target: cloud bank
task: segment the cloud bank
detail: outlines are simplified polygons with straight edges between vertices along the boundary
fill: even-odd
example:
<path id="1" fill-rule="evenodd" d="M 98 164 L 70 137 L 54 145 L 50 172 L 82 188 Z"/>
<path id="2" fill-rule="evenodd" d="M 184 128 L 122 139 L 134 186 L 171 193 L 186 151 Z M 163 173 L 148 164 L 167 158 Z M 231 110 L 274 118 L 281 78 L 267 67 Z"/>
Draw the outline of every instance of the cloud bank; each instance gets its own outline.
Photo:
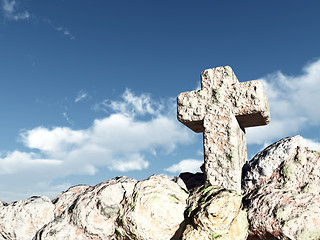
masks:
<path id="1" fill-rule="evenodd" d="M 106 169 L 115 176 L 130 171 L 144 170 L 153 164 L 152 159 L 156 158 L 158 152 L 167 153 L 172 153 L 179 145 L 192 143 L 194 136 L 190 130 L 185 127 L 176 120 L 176 107 L 175 98 L 156 102 L 147 94 L 137 95 L 127 89 L 117 101 L 107 99 L 95 105 L 93 109 L 97 111 L 102 111 L 106 113 L 106 117 L 94 120 L 91 126 L 85 129 L 74 129 L 70 127 L 56 127 L 50 128 L 42 126 L 22 131 L 19 136 L 25 150 L 17 150 L 9 152 L 0 152 L 0 196 L 1 200 L 9 201 L 26 198 L 34 194 L 53 196 L 70 186 L 67 176 L 78 175 L 95 175 L 101 168 Z M 305 131 L 316 130 L 312 132 L 313 139 L 306 139 L 306 145 L 312 150 L 320 150 L 320 145 L 317 133 L 320 128 L 320 113 L 317 106 L 320 102 L 320 59 L 307 65 L 299 76 L 288 76 L 279 71 L 261 78 L 268 96 L 271 110 L 271 124 L 265 127 L 247 128 L 247 143 L 265 145 L 281 138 L 292 135 L 301 134 Z M 169 173 L 190 172 L 197 172 L 203 161 L 195 159 L 186 159 L 172 165 L 164 170 Z M 81 90 L 74 100 L 79 103 L 88 97 L 87 93 Z M 63 179 L 58 184 L 52 183 L 57 179 Z"/>
<path id="2" fill-rule="evenodd" d="M 167 154 L 171 152 L 180 144 L 186 144 L 191 142 L 192 136 L 189 130 L 182 125 L 166 109 L 163 104 L 155 101 L 145 94 L 138 96 L 133 94 L 130 90 L 126 90 L 119 101 L 104 101 L 103 107 L 109 109 L 110 114 L 102 119 L 95 119 L 89 128 L 77 130 L 67 127 L 59 127 L 49 128 L 42 126 L 23 131 L 20 135 L 20 139 L 27 151 L 16 151 L 4 153 L 0 156 L 0 179 L 19 177 L 27 179 L 24 184 L 35 185 L 41 183 L 49 183 L 58 178 L 62 178 L 71 175 L 95 175 L 100 167 L 104 167 L 111 171 L 115 171 L 114 175 L 119 175 L 119 172 L 123 172 L 146 169 L 152 162 L 148 158 L 149 154 L 155 157 L 157 151 Z M 0 196 L 6 187 L 0 185 Z M 171 101 L 170 105 L 175 106 Z"/>
<path id="3" fill-rule="evenodd" d="M 258 80 L 262 81 L 269 100 L 271 115 L 271 123 L 265 127 L 247 128 L 247 140 L 248 144 L 259 144 L 270 143 L 281 138 L 302 133 L 303 130 L 310 129 L 319 129 L 320 123 L 320 113 L 318 105 L 320 102 L 320 60 L 318 60 L 308 64 L 303 68 L 303 72 L 298 76 L 292 76 L 286 75 L 280 71 L 266 76 Z M 313 142 L 315 147 L 320 139 L 316 139 L 312 141 L 307 141 L 307 144 Z"/>

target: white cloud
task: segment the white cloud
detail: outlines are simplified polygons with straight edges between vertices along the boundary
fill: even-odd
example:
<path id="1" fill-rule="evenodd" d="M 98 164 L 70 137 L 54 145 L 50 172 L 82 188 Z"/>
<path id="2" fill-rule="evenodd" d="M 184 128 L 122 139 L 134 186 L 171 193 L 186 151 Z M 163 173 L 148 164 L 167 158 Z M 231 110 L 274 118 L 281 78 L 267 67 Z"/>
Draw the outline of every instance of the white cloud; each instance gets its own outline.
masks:
<path id="1" fill-rule="evenodd" d="M 303 73 L 298 76 L 288 76 L 279 71 L 279 72 L 272 74 L 260 79 L 262 82 L 269 100 L 271 115 L 271 123 L 265 127 L 249 128 L 247 130 L 247 142 L 250 144 L 262 144 L 266 142 L 271 142 L 284 137 L 299 134 L 304 130 L 308 128 L 317 128 L 320 124 L 320 112 L 317 107 L 320 102 L 320 60 L 318 60 L 309 64 L 303 69 Z"/>
<path id="2" fill-rule="evenodd" d="M 77 146 L 84 142 L 88 137 L 85 131 L 79 130 L 75 131 L 69 128 L 65 127 L 57 127 L 51 130 L 44 127 L 38 127 L 31 130 L 23 132 L 21 135 L 23 143 L 30 149 L 37 149 L 41 151 L 45 152 L 49 154 L 54 154 L 57 152 L 65 152 L 72 148 L 72 146 Z"/>
<path id="3" fill-rule="evenodd" d="M 21 8 L 19 3 L 14 0 L 2 0 L 1 3 L 2 11 L 5 19 L 8 20 L 16 20 L 14 21 L 23 20 L 28 20 L 30 17 L 30 13 L 26 10 Z"/>
<path id="4" fill-rule="evenodd" d="M 155 102 L 152 101 L 150 96 L 146 94 L 141 94 L 140 96 L 136 96 L 128 89 L 126 89 L 122 96 L 123 101 L 119 101 L 105 100 L 95 106 L 95 110 L 100 110 L 107 111 L 107 109 L 111 109 L 127 116 L 131 116 L 133 117 L 137 115 L 144 115 L 148 114 L 155 115 L 160 114 L 164 107 L 163 103 L 159 103 Z"/>
<path id="5" fill-rule="evenodd" d="M 89 128 L 77 130 L 67 127 L 59 127 L 49 128 L 42 126 L 22 131 L 20 138 L 26 150 L 3 153 L 0 157 L 0 192 L 8 191 L 8 187 L 17 189 L 21 185 L 28 184 L 36 192 L 41 191 L 35 186 L 40 182 L 47 183 L 53 188 L 52 182 L 56 179 L 60 179 L 67 176 L 80 174 L 93 175 L 102 167 L 111 171 L 118 171 L 122 172 L 147 169 L 151 163 L 147 156 L 156 155 L 157 151 L 165 154 L 171 152 L 180 144 L 190 143 L 193 137 L 190 131 L 177 121 L 175 116 L 169 115 L 159 109 L 164 109 L 163 105 L 154 101 L 146 95 L 135 96 L 128 89 L 120 102 L 113 101 L 113 106 L 123 106 L 119 108 L 113 108 L 116 112 L 102 119 L 96 119 Z M 10 181 L 12 186 L 16 179 L 26 179 L 26 182 L 18 183 L 13 187 L 5 184 L 1 185 L 3 181 Z M 145 113 L 151 114 L 151 118 L 141 118 Z M 134 108 L 134 114 L 131 113 Z"/>
<path id="6" fill-rule="evenodd" d="M 56 166 L 58 166 L 62 164 L 62 160 L 50 159 L 43 159 L 39 158 L 38 154 L 34 153 L 30 153 L 15 151 L 7 153 L 5 158 L 0 158 L 1 162 L 0 167 L 0 175 L 5 175 L 23 171 L 29 171 L 37 167 L 38 171 L 42 171 L 45 168 L 50 168 Z"/>
<path id="7" fill-rule="evenodd" d="M 144 160 L 143 156 L 142 156 L 139 154 L 132 154 L 130 157 L 130 155 L 125 158 L 126 159 L 125 161 L 121 159 L 114 159 L 112 162 L 110 167 L 108 168 L 111 170 L 116 170 L 121 172 L 125 172 L 135 170 L 142 170 L 148 168 L 148 167 L 150 163 L 149 162 Z"/>
<path id="8" fill-rule="evenodd" d="M 164 170 L 171 173 L 174 173 L 189 172 L 194 173 L 202 171 L 200 169 L 200 168 L 204 161 L 192 159 L 181 160 L 178 164 L 175 164 Z"/>
<path id="9" fill-rule="evenodd" d="M 80 90 L 77 95 L 77 96 L 74 101 L 77 103 L 78 102 L 88 98 L 89 96 L 84 90 Z"/>
<path id="10" fill-rule="evenodd" d="M 311 150 L 320 151 L 320 142 L 318 142 L 314 140 L 308 139 L 304 139 L 305 141 L 305 145 Z"/>

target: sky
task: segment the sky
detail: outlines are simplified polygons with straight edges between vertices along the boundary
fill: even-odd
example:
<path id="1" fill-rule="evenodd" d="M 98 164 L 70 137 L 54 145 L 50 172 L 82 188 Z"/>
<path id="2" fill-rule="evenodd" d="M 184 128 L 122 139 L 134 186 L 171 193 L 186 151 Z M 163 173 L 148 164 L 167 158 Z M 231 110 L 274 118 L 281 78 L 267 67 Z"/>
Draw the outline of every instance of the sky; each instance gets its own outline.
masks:
<path id="1" fill-rule="evenodd" d="M 288 136 L 302 135 L 311 149 L 320 150 L 320 30 L 319 1 L 188 1 L 159 1 L 57 0 L 53 1 L 17 0 L 0 0 L 0 172 L 0 199 L 7 202 L 24 199 L 36 195 L 45 195 L 52 198 L 69 187 L 80 184 L 94 185 L 117 176 L 125 175 L 141 180 L 155 174 L 175 176 L 184 171 L 197 172 L 203 161 L 202 133 L 194 133 L 176 120 L 176 98 L 179 93 L 197 89 L 200 85 L 200 74 L 204 69 L 230 65 L 240 81 L 261 80 L 268 96 L 271 112 L 271 123 L 267 126 L 247 129 L 248 159 L 252 158 L 256 153 L 275 141 Z"/>

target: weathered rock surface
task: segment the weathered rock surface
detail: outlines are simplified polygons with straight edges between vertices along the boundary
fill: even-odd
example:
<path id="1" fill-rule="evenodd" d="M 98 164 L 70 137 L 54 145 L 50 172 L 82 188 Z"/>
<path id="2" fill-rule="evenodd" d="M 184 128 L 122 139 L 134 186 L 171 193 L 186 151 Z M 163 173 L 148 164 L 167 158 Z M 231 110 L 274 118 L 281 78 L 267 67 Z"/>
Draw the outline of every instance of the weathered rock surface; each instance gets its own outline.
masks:
<path id="1" fill-rule="evenodd" d="M 54 216 L 57 217 L 61 215 L 64 211 L 68 209 L 79 196 L 80 195 L 84 193 L 90 186 L 86 185 L 78 185 L 76 186 L 70 187 L 69 189 L 59 194 L 56 198 L 52 200 L 52 202 L 55 206 L 54 212 Z"/>
<path id="2" fill-rule="evenodd" d="M 180 232 L 178 231 L 180 226 L 184 220 L 184 211 L 186 207 L 186 202 L 188 195 L 179 185 L 165 176 L 154 175 L 147 179 L 136 184 L 132 195 L 128 195 L 123 202 L 122 205 L 121 213 L 118 219 L 118 222 L 121 227 L 119 230 L 124 239 L 141 240 L 161 240 L 178 239 Z"/>
<path id="3" fill-rule="evenodd" d="M 238 195 L 235 191 L 231 191 L 211 186 L 202 186 L 192 193 L 188 200 L 188 207 L 185 213 L 187 226 L 183 234 L 183 240 L 209 240 L 213 239 L 230 240 L 243 240 L 247 238 L 248 222 L 246 212 L 242 208 L 242 197 Z"/>
<path id="4" fill-rule="evenodd" d="M 270 120 L 269 104 L 261 83 L 259 81 L 239 82 L 233 71 L 229 66 L 225 66 L 206 70 L 201 73 L 201 90 L 181 93 L 177 98 L 177 114 L 178 120 L 194 131 L 197 132 L 203 132 L 204 146 L 204 172 L 208 181 L 213 185 L 220 186 L 232 190 L 236 190 L 240 195 L 241 191 L 241 176 L 242 168 L 247 160 L 247 155 L 246 142 L 244 128 L 268 124 Z"/>
<path id="5" fill-rule="evenodd" d="M 250 240 L 267 239 L 289 239 L 293 240 L 320 239 L 320 152 L 311 151 L 304 147 L 303 137 L 297 136 L 280 140 L 256 155 L 250 163 L 246 164 L 243 170 L 243 179 L 242 184 L 243 198 L 234 191 L 211 185 L 207 182 L 201 186 L 195 186 L 203 183 L 204 178 L 203 174 L 195 174 L 185 173 L 172 180 L 165 176 L 153 176 L 141 182 L 125 177 L 120 177 L 109 180 L 92 187 L 81 185 L 70 188 L 56 197 L 52 202 L 47 197 L 33 197 L 26 200 L 8 204 L 0 200 L 0 239 L 11 240 L 29 239 L 38 240 L 69 239 L 91 240 L 95 239 L 124 240 L 163 240 L 167 239 L 176 240 L 246 239 Z"/>
<path id="6" fill-rule="evenodd" d="M 255 156 L 251 162 L 245 167 L 244 172 L 243 180 L 244 204 L 247 210 L 250 227 L 250 232 L 252 236 L 266 237 L 268 239 L 320 239 L 320 153 L 309 150 L 304 146 L 303 138 L 299 136 L 283 139 L 273 144 Z"/>
<path id="7" fill-rule="evenodd" d="M 52 204 L 50 199 L 46 197 L 32 197 L 28 199 L 12 203 L 7 205 L 1 202 L 0 209 L 0 239 L 18 240 L 22 240 L 31 239 L 42 226 L 54 219 L 54 204 Z"/>
<path id="8" fill-rule="evenodd" d="M 42 229 L 38 231 L 34 239 L 36 240 L 45 239 L 81 239 L 85 240 L 94 239 L 118 239 L 115 237 L 116 231 L 116 226 L 115 221 L 118 216 L 120 209 L 120 203 L 123 199 L 125 194 L 131 194 L 136 183 L 136 180 L 124 177 L 119 177 L 99 184 L 93 187 L 80 187 L 72 188 L 58 197 L 56 212 L 62 212 L 62 214 L 46 225 Z M 71 196 L 74 191 L 77 196 Z M 67 202 L 63 202 L 64 198 Z"/>
<path id="9" fill-rule="evenodd" d="M 6 202 L 0 200 L 0 207 L 8 205 Z"/>

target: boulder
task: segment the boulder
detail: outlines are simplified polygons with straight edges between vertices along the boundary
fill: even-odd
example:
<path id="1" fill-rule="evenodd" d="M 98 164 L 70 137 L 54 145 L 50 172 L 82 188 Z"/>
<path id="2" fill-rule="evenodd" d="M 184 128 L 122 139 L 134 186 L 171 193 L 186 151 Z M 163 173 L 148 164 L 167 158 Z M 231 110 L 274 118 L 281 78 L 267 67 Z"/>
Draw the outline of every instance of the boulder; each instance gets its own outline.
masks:
<path id="1" fill-rule="evenodd" d="M 243 202 L 248 214 L 248 218 L 250 226 L 250 233 L 252 238 L 263 239 L 320 239 L 320 153 L 306 149 L 302 136 L 296 136 L 283 139 L 273 144 L 255 156 L 244 168 L 242 185 L 244 196 Z"/>
<path id="2" fill-rule="evenodd" d="M 52 201 L 52 202 L 55 206 L 54 213 L 55 217 L 57 217 L 61 215 L 64 211 L 68 209 L 73 202 L 82 194 L 88 189 L 93 189 L 89 187 L 91 186 L 85 185 L 79 185 L 71 187 L 65 191 L 61 193 L 56 197 Z"/>
<path id="3" fill-rule="evenodd" d="M 248 163 L 244 166 L 242 174 L 242 197 L 235 191 L 226 189 L 222 186 L 212 186 L 209 181 L 204 182 L 204 174 L 183 173 L 173 180 L 166 176 L 155 175 L 145 180 L 138 182 L 134 179 L 119 177 L 101 183 L 95 186 L 77 185 L 58 195 L 52 202 L 46 197 L 33 197 L 23 201 L 14 202 L 9 204 L 0 201 L 0 239 L 17 240 L 28 239 L 39 240 L 70 239 L 91 240 L 96 239 L 119 240 L 203 240 L 222 239 L 229 240 L 288 239 L 292 240 L 311 239 L 320 239 L 320 152 L 312 151 L 306 148 L 302 137 L 296 136 L 283 139 L 271 145 L 259 153 Z"/>
<path id="4" fill-rule="evenodd" d="M 143 181 L 138 182 L 135 187 L 132 195 L 127 195 L 122 204 L 121 213 L 117 221 L 120 227 L 120 235 L 123 237 L 118 239 L 143 240 L 160 240 L 179 239 L 181 232 L 179 231 L 184 221 L 184 213 L 186 206 L 186 202 L 188 195 L 178 184 L 166 176 L 155 175 Z"/>
<path id="5" fill-rule="evenodd" d="M 81 239 L 85 240 L 98 239 L 116 239 L 116 233 L 117 231 L 115 221 L 117 219 L 120 209 L 120 203 L 126 194 L 131 195 L 135 184 L 136 184 L 136 180 L 125 177 L 119 177 L 101 183 L 93 187 L 79 186 L 75 188 L 71 188 L 56 199 L 56 218 L 39 230 L 34 238 L 36 240 L 44 239 L 48 240 L 52 239 Z M 72 196 L 74 191 L 76 196 Z"/>
<path id="6" fill-rule="evenodd" d="M 213 239 L 230 240 L 243 240 L 247 238 L 248 231 L 248 225 L 246 212 L 242 208 L 242 197 L 238 195 L 235 191 L 231 191 L 213 186 L 205 186 L 205 185 L 192 192 L 190 197 L 188 199 L 188 206 L 185 212 L 185 216 L 187 225 L 183 235 L 183 240 L 209 240 Z"/>
<path id="7" fill-rule="evenodd" d="M 32 197 L 28 199 L 7 204 L 1 201 L 0 210 L 0 238 L 10 240 L 22 240 L 31 239 L 41 227 L 54 219 L 54 205 L 48 197 Z"/>

